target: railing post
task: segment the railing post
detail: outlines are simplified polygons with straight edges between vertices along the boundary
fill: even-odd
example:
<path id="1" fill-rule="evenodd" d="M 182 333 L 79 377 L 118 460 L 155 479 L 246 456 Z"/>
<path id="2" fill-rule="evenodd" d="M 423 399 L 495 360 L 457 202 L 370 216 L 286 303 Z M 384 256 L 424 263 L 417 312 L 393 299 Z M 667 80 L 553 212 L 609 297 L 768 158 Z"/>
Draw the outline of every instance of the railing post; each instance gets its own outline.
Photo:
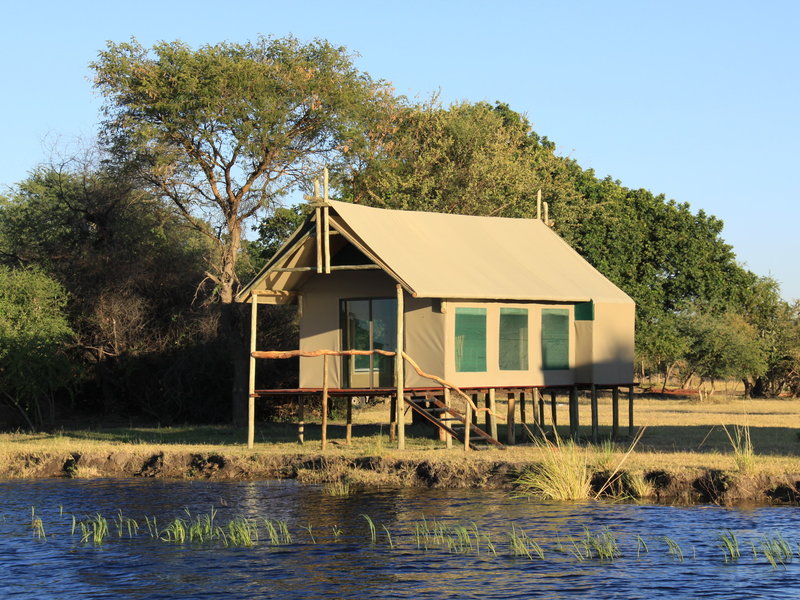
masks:
<path id="1" fill-rule="evenodd" d="M 254 448 L 254 429 L 255 407 L 255 390 L 256 360 L 253 354 L 256 350 L 257 320 L 257 295 L 252 293 L 251 298 L 250 351 L 249 364 L 248 399 L 248 420 L 247 443 L 248 448 Z"/>
<path id="2" fill-rule="evenodd" d="M 448 409 L 451 405 L 451 394 L 450 389 L 445 387 L 443 390 L 443 400 Z M 446 431 L 445 434 L 446 448 L 452 448 L 452 435 Z M 449 419 L 449 413 L 446 413 Z"/>
<path id="3" fill-rule="evenodd" d="M 397 426 L 397 435 L 398 449 L 402 451 L 405 447 L 404 392 L 404 361 L 403 357 L 404 345 L 404 293 L 401 285 L 397 284 L 396 288 L 397 298 L 397 324 L 396 347 L 395 375 L 397 390 L 397 414 L 396 418 Z"/>
<path id="4" fill-rule="evenodd" d="M 473 412 L 471 404 L 468 401 L 466 404 L 465 418 L 464 441 L 464 452 L 469 451 L 470 447 L 470 437 L 472 422 L 472 414 Z"/>

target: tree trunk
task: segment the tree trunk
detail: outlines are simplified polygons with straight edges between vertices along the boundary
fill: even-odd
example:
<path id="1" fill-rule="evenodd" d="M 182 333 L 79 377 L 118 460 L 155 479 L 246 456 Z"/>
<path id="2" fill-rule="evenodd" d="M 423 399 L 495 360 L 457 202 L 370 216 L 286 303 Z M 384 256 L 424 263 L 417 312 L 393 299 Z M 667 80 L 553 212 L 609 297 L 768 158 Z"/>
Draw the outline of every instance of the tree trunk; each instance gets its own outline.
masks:
<path id="1" fill-rule="evenodd" d="M 765 397 L 766 393 L 766 380 L 762 377 L 757 377 L 754 382 L 751 391 L 751 398 L 761 398 Z"/>
<path id="2" fill-rule="evenodd" d="M 752 384 L 749 379 L 750 378 L 743 378 L 742 380 L 744 387 L 744 398 L 751 398 L 752 396 Z"/>

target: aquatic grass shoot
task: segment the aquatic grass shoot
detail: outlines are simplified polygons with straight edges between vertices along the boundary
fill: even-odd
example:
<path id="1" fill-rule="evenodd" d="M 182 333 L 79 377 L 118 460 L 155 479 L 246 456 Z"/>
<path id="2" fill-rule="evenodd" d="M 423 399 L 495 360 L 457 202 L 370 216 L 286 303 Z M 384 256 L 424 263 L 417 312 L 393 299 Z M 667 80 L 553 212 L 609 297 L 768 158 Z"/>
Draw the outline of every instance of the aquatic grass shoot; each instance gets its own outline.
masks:
<path id="1" fill-rule="evenodd" d="M 731 562 L 741 557 L 741 554 L 738 537 L 732 530 L 729 529 L 722 532 L 718 535 L 717 545 L 721 548 L 725 562 Z"/>
<path id="2" fill-rule="evenodd" d="M 377 539 L 376 527 L 373 521 L 369 516 L 370 515 L 362 514 L 361 515 L 366 521 L 368 525 L 370 532 L 371 542 L 373 545 L 376 543 Z"/>
<path id="3" fill-rule="evenodd" d="M 45 531 L 43 522 L 41 518 L 37 517 L 35 511 L 35 509 L 32 505 L 31 510 L 31 525 L 32 535 L 34 539 L 46 540 L 47 538 Z"/>
<path id="4" fill-rule="evenodd" d="M 662 536 L 662 540 L 667 544 L 668 555 L 673 557 L 680 562 L 684 562 L 684 555 L 682 550 L 679 544 L 672 538 L 668 536 Z"/>

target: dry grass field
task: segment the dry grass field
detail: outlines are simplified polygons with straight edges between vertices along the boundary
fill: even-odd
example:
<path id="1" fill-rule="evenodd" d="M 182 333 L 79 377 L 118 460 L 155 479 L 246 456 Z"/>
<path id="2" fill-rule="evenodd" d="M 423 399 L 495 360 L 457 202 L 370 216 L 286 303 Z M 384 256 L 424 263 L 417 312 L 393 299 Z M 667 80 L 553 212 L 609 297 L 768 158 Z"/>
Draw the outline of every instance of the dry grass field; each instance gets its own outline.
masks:
<path id="1" fill-rule="evenodd" d="M 800 472 L 800 399 L 744 400 L 739 397 L 717 397 L 701 402 L 693 398 L 667 398 L 636 396 L 634 416 L 636 428 L 645 426 L 643 437 L 631 455 L 625 459 L 624 468 L 633 471 L 664 469 L 676 472 L 703 469 L 735 470 L 736 466 L 731 443 L 722 426 L 732 432 L 735 425 L 748 426 L 754 450 L 755 470 L 768 474 Z M 307 423 L 305 430 L 305 445 L 296 442 L 296 424 L 286 423 L 258 423 L 255 450 L 248 450 L 243 443 L 244 431 L 226 426 L 134 427 L 75 427 L 51 433 L 0 433 L 0 461 L 5 463 L 21 455 L 41 455 L 125 452 L 143 456 L 164 451 L 207 454 L 220 453 L 229 456 L 300 454 L 319 455 L 321 431 L 318 422 Z M 413 460 L 434 457 L 440 461 L 529 463 L 538 461 L 544 451 L 541 441 L 532 440 L 529 432 L 539 437 L 540 430 L 534 423 L 530 402 L 526 411 L 527 428 L 518 423 L 516 432 L 517 444 L 503 449 L 487 448 L 465 453 L 457 442 L 449 451 L 428 425 L 412 425 L 407 413 L 407 451 L 398 452 L 388 437 L 388 403 L 354 409 L 353 443 L 344 444 L 344 425 L 340 410 L 334 410 L 329 430 L 327 455 L 343 457 L 380 456 Z M 595 468 L 612 467 L 621 461 L 629 445 L 627 399 L 621 399 L 621 439 L 610 442 L 611 399 L 601 395 L 599 402 L 601 444 L 594 446 L 586 444 Z M 580 400 L 581 436 L 589 436 L 590 405 L 587 397 Z M 568 417 L 565 397 L 556 406 L 561 437 L 568 435 Z M 551 433 L 549 401 L 546 405 L 544 430 Z M 499 427 L 500 440 L 505 441 L 505 423 L 502 417 Z M 505 399 L 499 399 L 498 413 L 505 415 Z"/>

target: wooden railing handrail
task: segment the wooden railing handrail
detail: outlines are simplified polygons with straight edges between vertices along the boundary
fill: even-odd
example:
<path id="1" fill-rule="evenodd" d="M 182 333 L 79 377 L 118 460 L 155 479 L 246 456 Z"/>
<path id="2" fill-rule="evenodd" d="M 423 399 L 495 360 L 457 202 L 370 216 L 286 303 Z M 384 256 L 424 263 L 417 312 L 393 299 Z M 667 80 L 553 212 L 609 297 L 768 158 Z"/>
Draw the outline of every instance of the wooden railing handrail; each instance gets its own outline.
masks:
<path id="1" fill-rule="evenodd" d="M 378 349 L 370 350 L 333 350 L 321 349 L 310 351 L 302 350 L 280 351 L 255 351 L 250 354 L 253 358 L 274 359 L 285 359 L 299 357 L 344 356 L 379 354 L 385 356 L 396 357 L 396 352 Z M 419 366 L 407 353 L 403 351 L 402 356 L 420 376 L 434 381 L 458 394 L 476 413 L 487 412 L 497 417 L 495 413 L 488 408 L 478 408 L 469 396 L 456 386 L 437 376 L 424 372 Z"/>

